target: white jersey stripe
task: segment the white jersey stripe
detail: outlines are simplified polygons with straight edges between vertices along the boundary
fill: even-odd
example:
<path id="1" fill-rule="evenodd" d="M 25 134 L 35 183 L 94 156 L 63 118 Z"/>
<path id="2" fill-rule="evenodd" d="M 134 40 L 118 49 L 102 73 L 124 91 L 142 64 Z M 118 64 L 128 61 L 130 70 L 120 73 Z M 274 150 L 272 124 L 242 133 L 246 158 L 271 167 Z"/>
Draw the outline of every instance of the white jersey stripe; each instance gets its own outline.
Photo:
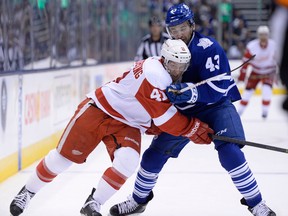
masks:
<path id="1" fill-rule="evenodd" d="M 207 82 L 208 85 L 213 89 L 218 92 L 223 93 L 223 94 L 227 92 L 227 89 L 223 89 L 218 87 L 210 81 L 211 82 Z"/>
<path id="2" fill-rule="evenodd" d="M 166 122 L 167 122 L 167 120 L 171 118 L 176 114 L 177 110 L 174 106 L 170 106 L 170 108 L 162 115 L 156 118 L 153 118 L 153 120 L 156 126 L 160 126 Z"/>

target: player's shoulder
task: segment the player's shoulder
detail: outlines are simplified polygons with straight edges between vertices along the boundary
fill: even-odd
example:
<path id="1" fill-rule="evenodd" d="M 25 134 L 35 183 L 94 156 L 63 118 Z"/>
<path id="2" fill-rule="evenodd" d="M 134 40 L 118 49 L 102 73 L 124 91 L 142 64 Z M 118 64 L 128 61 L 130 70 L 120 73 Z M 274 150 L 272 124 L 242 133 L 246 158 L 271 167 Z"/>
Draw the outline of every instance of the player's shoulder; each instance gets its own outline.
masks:
<path id="1" fill-rule="evenodd" d="M 216 51 L 217 52 L 222 51 L 223 49 L 218 42 L 214 38 L 206 36 L 203 35 L 198 32 L 195 32 L 194 37 L 192 41 L 194 51 L 198 52 L 199 53 L 204 53 Z"/>
<path id="2" fill-rule="evenodd" d="M 171 84 L 172 80 L 170 76 L 163 66 L 163 65 L 160 60 L 160 57 L 156 56 L 154 56 L 146 59 L 143 65 L 143 69 L 145 74 L 145 78 L 147 79 L 150 84 L 160 89 L 164 89 L 163 90 L 170 84 Z"/>
<path id="3" fill-rule="evenodd" d="M 222 59 L 226 59 L 227 58 L 226 54 L 224 50 L 220 45 L 214 38 L 205 36 L 197 32 L 196 31 L 194 37 L 188 46 L 192 56 L 192 60 L 199 63 L 210 57 L 217 56 L 218 56 Z"/>

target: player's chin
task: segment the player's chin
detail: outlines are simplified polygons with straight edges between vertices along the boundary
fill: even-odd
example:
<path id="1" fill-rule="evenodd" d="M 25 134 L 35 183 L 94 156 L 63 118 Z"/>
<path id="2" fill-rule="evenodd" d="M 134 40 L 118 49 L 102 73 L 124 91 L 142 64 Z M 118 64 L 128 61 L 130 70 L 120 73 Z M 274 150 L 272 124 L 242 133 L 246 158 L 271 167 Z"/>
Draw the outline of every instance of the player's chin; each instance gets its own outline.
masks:
<path id="1" fill-rule="evenodd" d="M 188 38 L 181 38 L 182 41 L 186 44 L 190 43 L 189 42 Z"/>
<path id="2" fill-rule="evenodd" d="M 181 76 L 171 76 L 174 84 L 176 82 L 180 79 Z"/>

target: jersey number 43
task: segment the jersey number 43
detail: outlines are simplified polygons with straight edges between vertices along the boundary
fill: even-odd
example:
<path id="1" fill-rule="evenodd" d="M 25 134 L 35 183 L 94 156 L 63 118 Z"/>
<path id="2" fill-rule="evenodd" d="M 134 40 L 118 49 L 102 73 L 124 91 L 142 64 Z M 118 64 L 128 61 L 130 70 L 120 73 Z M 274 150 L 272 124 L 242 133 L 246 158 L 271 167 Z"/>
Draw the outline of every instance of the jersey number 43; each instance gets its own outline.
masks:
<path id="1" fill-rule="evenodd" d="M 215 69 L 219 70 L 220 66 L 219 65 L 220 61 L 219 63 L 219 57 L 220 59 L 219 55 L 215 55 L 213 59 L 211 58 L 213 57 L 208 57 L 205 65 L 206 69 L 209 69 L 211 73 L 212 72 L 216 70 Z"/>

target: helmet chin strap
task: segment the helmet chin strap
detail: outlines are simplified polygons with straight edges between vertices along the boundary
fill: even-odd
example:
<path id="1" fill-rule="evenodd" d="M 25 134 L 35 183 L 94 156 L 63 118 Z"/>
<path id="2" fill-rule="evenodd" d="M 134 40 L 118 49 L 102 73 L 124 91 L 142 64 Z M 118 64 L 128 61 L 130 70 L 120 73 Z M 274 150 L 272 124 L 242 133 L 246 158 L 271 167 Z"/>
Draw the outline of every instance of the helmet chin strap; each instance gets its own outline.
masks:
<path id="1" fill-rule="evenodd" d="M 171 39 L 172 38 L 173 38 L 171 34 L 170 33 L 169 28 L 170 27 L 166 26 L 166 31 Z"/>
<path id="2" fill-rule="evenodd" d="M 191 33 L 191 37 L 189 41 L 190 41 L 194 38 L 195 32 L 195 27 L 196 29 L 195 24 L 195 22 L 191 23 L 191 30 L 192 28 Z"/>

